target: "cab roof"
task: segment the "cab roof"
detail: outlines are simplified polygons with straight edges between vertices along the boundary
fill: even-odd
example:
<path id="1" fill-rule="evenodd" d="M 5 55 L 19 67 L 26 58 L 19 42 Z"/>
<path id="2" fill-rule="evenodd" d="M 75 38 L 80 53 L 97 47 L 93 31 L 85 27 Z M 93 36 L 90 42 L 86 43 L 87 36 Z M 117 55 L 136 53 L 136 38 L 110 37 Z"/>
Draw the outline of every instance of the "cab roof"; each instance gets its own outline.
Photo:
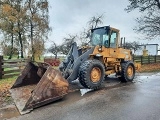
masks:
<path id="1" fill-rule="evenodd" d="M 92 31 L 93 30 L 100 29 L 105 28 L 103 29 L 113 30 L 119 32 L 121 30 L 108 26 L 104 26 L 102 27 L 98 27 L 90 30 Z"/>

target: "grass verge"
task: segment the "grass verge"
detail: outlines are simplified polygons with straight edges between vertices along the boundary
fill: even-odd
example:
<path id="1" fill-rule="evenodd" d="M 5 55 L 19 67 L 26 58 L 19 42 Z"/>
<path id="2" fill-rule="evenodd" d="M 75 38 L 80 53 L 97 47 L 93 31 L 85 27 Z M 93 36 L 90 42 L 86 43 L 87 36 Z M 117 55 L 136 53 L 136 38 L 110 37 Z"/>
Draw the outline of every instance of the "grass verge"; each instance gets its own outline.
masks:
<path id="1" fill-rule="evenodd" d="M 140 71 L 138 72 L 160 72 L 160 63 L 152 63 L 150 64 L 143 64 L 141 67 Z"/>
<path id="2" fill-rule="evenodd" d="M 9 90 L 15 81 L 16 79 L 16 77 L 12 77 L 12 78 L 5 79 L 1 79 L 0 82 L 0 107 L 2 107 L 13 103 Z"/>

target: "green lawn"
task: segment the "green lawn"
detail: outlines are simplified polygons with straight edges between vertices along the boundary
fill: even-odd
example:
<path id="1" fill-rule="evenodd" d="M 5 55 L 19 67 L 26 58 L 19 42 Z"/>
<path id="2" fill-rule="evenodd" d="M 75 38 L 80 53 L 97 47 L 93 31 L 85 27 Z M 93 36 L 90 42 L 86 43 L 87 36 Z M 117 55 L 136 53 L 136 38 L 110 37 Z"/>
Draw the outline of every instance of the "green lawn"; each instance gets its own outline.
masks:
<path id="1" fill-rule="evenodd" d="M 15 76 L 11 78 L 1 79 L 0 80 L 0 85 L 10 84 L 14 84 L 13 83 L 17 78 L 17 76 Z"/>

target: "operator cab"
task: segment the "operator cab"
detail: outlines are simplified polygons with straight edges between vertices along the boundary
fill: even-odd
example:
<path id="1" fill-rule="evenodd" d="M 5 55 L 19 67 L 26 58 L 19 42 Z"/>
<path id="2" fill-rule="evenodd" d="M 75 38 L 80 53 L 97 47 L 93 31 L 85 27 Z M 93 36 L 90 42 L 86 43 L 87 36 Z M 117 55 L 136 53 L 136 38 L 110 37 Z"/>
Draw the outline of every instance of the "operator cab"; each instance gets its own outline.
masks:
<path id="1" fill-rule="evenodd" d="M 96 28 L 91 30 L 91 43 L 93 46 L 97 46 L 97 45 L 106 47 L 107 48 L 117 48 L 118 34 L 119 32 L 120 31 L 114 28 L 109 27 L 111 26 L 106 26 L 104 27 Z"/>

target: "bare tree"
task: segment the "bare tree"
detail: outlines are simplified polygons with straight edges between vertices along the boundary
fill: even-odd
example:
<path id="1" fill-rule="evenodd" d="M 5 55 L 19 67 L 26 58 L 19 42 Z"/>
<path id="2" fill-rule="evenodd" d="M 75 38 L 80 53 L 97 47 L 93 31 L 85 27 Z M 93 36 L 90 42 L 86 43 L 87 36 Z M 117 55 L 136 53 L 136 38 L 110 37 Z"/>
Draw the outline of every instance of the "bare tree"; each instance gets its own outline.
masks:
<path id="1" fill-rule="evenodd" d="M 70 49 L 73 42 L 75 42 L 76 38 L 77 40 L 77 35 L 73 35 L 69 34 L 67 38 L 66 36 L 64 39 L 64 41 L 60 48 L 61 53 L 65 54 L 66 55 L 67 55 Z"/>
<path id="2" fill-rule="evenodd" d="M 103 20 L 103 14 L 102 14 L 100 15 L 99 15 L 91 17 L 91 18 L 88 22 L 90 29 L 94 29 L 94 28 L 98 27 L 99 24 L 103 24 L 102 18 Z"/>
<path id="3" fill-rule="evenodd" d="M 82 29 L 84 30 L 77 35 L 73 35 L 69 34 L 68 37 L 65 37 L 64 40 L 63 44 L 61 45 L 61 49 L 60 49 L 62 53 L 66 55 L 70 49 L 72 44 L 74 41 L 79 41 L 76 43 L 79 43 L 79 46 L 88 45 L 90 40 L 91 34 L 91 29 L 93 29 L 97 27 L 101 24 L 103 23 L 103 14 L 99 15 L 91 17 L 87 23 L 87 27 Z"/>
<path id="4" fill-rule="evenodd" d="M 160 1 L 158 0 L 129 0 L 129 4 L 130 3 L 125 10 L 128 12 L 130 12 L 137 9 L 138 10 L 143 14 L 141 17 L 136 19 L 137 23 L 138 23 L 138 27 L 135 28 L 136 31 L 145 35 L 146 35 L 147 40 L 148 39 L 152 39 L 160 36 Z"/>
<path id="5" fill-rule="evenodd" d="M 133 41 L 135 42 L 126 42 L 124 46 L 127 50 L 128 49 L 134 50 L 134 52 L 138 50 L 139 48 L 140 50 L 139 42 Z"/>
<path id="6" fill-rule="evenodd" d="M 102 14 L 100 15 L 99 15 L 91 17 L 89 21 L 87 22 L 88 28 L 84 28 L 84 30 L 80 33 L 80 37 L 79 38 L 81 42 L 81 45 L 88 45 L 88 44 L 90 40 L 91 35 L 91 31 L 89 30 L 96 28 L 101 24 L 103 24 L 103 19 L 104 15 Z"/>
<path id="7" fill-rule="evenodd" d="M 48 53 L 49 52 L 55 55 L 55 59 L 57 59 L 57 56 L 58 54 L 61 50 L 61 45 L 57 45 L 53 40 L 52 42 L 52 46 L 48 49 Z"/>

